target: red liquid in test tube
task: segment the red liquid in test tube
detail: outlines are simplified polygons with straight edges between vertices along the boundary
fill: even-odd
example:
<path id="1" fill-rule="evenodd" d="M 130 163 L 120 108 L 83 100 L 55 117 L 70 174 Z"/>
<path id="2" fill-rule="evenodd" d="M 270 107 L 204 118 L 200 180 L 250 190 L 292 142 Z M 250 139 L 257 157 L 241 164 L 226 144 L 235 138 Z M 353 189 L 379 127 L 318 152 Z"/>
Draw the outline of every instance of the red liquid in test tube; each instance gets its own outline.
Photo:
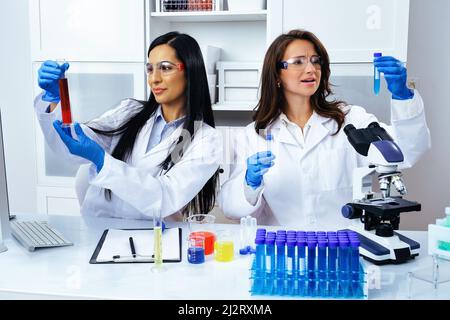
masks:
<path id="1" fill-rule="evenodd" d="M 59 88 L 61 101 L 62 115 L 62 119 L 63 125 L 70 125 L 72 122 L 70 103 L 69 94 L 68 83 L 67 78 L 61 78 L 63 79 L 59 79 Z"/>

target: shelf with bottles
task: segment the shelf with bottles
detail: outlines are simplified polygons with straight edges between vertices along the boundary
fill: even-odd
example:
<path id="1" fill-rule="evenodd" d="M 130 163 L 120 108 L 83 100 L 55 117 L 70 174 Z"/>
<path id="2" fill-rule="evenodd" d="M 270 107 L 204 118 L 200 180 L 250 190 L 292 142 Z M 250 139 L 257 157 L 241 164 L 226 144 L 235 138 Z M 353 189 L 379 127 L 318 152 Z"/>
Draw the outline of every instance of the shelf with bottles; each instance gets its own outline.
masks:
<path id="1" fill-rule="evenodd" d="M 156 0 L 155 5 L 155 11 L 151 13 L 151 16 L 168 22 L 196 22 L 251 21 L 267 21 L 267 11 L 264 5 L 264 1 L 258 0 L 251 0 L 255 4 L 245 2 L 245 6 L 230 3 L 230 0 L 227 1 L 227 8 L 224 8 L 223 0 Z"/>

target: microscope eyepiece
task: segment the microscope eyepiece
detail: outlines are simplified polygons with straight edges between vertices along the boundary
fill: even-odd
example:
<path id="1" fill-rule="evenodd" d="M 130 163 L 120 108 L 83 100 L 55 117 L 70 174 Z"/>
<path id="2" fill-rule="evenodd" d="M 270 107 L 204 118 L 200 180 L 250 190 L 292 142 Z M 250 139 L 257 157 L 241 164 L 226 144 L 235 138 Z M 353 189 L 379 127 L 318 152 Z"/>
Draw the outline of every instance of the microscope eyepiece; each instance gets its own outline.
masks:
<path id="1" fill-rule="evenodd" d="M 376 128 L 380 127 L 379 123 L 377 122 L 373 122 L 369 124 L 368 127 L 369 128 Z"/>
<path id="2" fill-rule="evenodd" d="M 344 129 L 344 133 L 348 136 L 350 132 L 356 129 L 354 125 L 353 124 L 349 124 L 345 126 Z"/>

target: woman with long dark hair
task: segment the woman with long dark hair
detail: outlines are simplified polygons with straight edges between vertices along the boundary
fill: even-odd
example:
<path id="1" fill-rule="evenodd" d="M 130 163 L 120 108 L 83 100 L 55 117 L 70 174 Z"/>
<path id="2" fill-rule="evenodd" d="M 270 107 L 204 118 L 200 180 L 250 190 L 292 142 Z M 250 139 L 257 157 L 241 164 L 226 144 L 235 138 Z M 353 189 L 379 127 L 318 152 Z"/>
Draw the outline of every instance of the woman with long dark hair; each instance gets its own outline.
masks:
<path id="1" fill-rule="evenodd" d="M 170 32 L 155 39 L 150 45 L 146 67 L 148 84 L 152 92 L 148 101 L 125 100 L 117 107 L 84 125 L 75 124 L 72 134 L 66 130 L 59 119 L 59 99 L 58 80 L 68 68 L 68 64 L 59 65 L 52 61 L 44 62 L 39 71 L 39 85 L 45 91 L 36 98 L 35 107 L 46 140 L 56 153 L 76 163 L 90 163 L 89 186 L 81 206 L 81 213 L 89 215 L 141 219 L 151 218 L 154 210 L 160 210 L 163 217 L 180 220 L 183 216 L 195 213 L 207 213 L 214 207 L 222 143 L 218 133 L 214 128 L 214 121 L 204 63 L 199 46 L 195 39 L 185 34 Z M 71 137 L 75 131 L 76 137 Z"/>
<path id="2" fill-rule="evenodd" d="M 261 79 L 261 94 L 253 122 L 248 125 L 236 144 L 241 150 L 236 150 L 230 178 L 222 187 L 220 198 L 221 207 L 227 216 L 237 218 L 251 214 L 260 214 L 260 223 L 288 226 L 306 226 L 319 222 L 322 227 L 337 228 L 349 223 L 340 213 L 341 207 L 352 200 L 352 182 L 353 170 L 365 164 L 365 159 L 354 150 L 343 131 L 344 126 L 351 123 L 358 128 L 366 127 L 377 119 L 361 107 L 330 99 L 330 61 L 327 51 L 321 42 L 313 33 L 303 30 L 293 30 L 274 39 L 266 54 Z M 406 68 L 395 58 L 386 56 L 375 60 L 375 66 L 383 73 L 392 96 L 391 105 L 391 126 L 383 125 L 401 148 L 405 157 L 405 167 L 411 167 L 430 146 L 430 137 L 426 122 L 422 99 L 417 91 L 406 87 Z M 272 146 L 270 151 L 267 146 L 268 140 Z"/>

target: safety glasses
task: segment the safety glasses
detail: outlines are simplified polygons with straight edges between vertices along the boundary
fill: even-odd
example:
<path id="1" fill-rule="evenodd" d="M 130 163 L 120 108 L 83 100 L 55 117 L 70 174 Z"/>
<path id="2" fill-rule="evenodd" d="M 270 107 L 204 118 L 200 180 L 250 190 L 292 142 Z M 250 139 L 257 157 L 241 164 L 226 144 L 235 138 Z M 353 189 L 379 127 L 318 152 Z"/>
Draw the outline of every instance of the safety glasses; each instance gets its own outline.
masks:
<path id="1" fill-rule="evenodd" d="M 169 74 L 174 74 L 175 72 L 184 70 L 184 64 L 182 63 L 175 63 L 168 61 L 162 61 L 156 64 L 146 63 L 146 71 L 148 75 L 153 75 L 156 69 L 160 71 L 162 76 L 171 75 Z"/>
<path id="2" fill-rule="evenodd" d="M 316 70 L 320 70 L 322 65 L 322 61 L 321 57 L 317 55 L 310 56 L 312 57 L 300 56 L 291 58 L 285 61 L 280 61 L 277 65 L 278 69 L 284 69 L 301 70 L 305 69 L 309 61 L 314 66 Z"/>

